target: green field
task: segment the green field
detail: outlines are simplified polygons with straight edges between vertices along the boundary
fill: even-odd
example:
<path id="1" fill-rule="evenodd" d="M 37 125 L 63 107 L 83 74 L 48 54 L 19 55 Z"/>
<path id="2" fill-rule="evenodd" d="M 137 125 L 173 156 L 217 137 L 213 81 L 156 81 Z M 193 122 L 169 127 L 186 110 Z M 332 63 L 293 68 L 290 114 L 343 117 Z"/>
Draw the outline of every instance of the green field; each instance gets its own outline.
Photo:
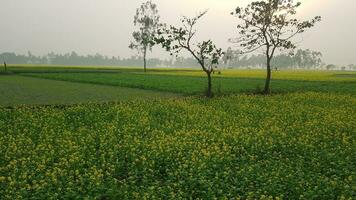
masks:
<path id="1" fill-rule="evenodd" d="M 151 74 L 147 75 L 140 73 L 40 73 L 32 74 L 30 73 L 25 76 L 30 76 L 58 80 L 77 82 L 90 83 L 117 86 L 146 89 L 178 93 L 190 95 L 195 94 L 203 94 L 206 87 L 206 78 L 203 76 L 180 76 L 156 74 Z M 296 80 L 272 80 L 272 92 L 278 93 L 312 91 L 319 92 L 331 92 L 351 94 L 356 94 L 356 77 L 354 81 L 333 81 L 318 81 Z M 216 77 L 213 80 L 213 89 L 216 94 L 234 94 L 243 92 L 251 93 L 264 86 L 264 79 L 260 78 L 244 78 L 222 77 Z"/>
<path id="2" fill-rule="evenodd" d="M 66 67 L 56 66 L 50 67 L 46 66 L 38 67 L 31 66 L 25 67 L 20 67 L 12 66 L 11 69 L 14 73 L 26 76 L 74 82 L 116 86 L 124 87 L 145 89 L 189 95 L 199 95 L 203 94 L 206 88 L 206 77 L 200 70 L 184 69 L 151 69 L 148 74 L 142 73 L 142 69 L 137 68 L 113 67 Z M 277 71 L 273 73 L 272 90 L 275 93 L 302 92 L 306 91 L 339 93 L 348 94 L 356 94 L 356 72 L 330 71 Z M 224 70 L 219 73 L 214 74 L 213 85 L 213 90 L 216 95 L 221 95 L 241 93 L 254 93 L 263 88 L 265 72 L 264 70 Z"/>
<path id="3" fill-rule="evenodd" d="M 38 105 L 73 104 L 91 102 L 107 102 L 127 100 L 131 100 L 139 98 L 145 98 L 150 99 L 160 97 L 169 97 L 180 96 L 176 94 L 130 88 L 115 87 L 109 86 L 77 83 L 73 83 L 61 81 L 41 79 L 29 77 L 11 75 L 1 76 L 0 74 L 0 105 L 5 106 L 28 105 Z"/>
<path id="4" fill-rule="evenodd" d="M 142 68 L 130 67 L 109 67 L 101 66 L 103 67 L 89 66 L 37 66 L 33 65 L 21 66 L 13 65 L 9 68 L 12 72 L 19 73 L 55 73 L 57 72 L 61 73 L 65 72 L 72 73 L 79 73 L 88 72 L 94 73 L 98 72 L 115 73 L 142 73 L 143 72 Z M 273 78 L 280 80 L 298 80 L 321 81 L 337 81 L 356 82 L 356 72 L 344 71 L 322 71 L 300 70 L 281 70 L 273 72 Z M 204 72 L 202 72 L 200 68 L 192 69 L 187 68 L 183 69 L 161 68 L 154 68 L 148 70 L 148 74 L 174 75 L 193 76 L 205 76 Z M 221 69 L 219 77 L 258 78 L 265 78 L 266 74 L 266 70 L 243 70 Z"/>
<path id="5" fill-rule="evenodd" d="M 356 189 L 356 119 L 356 78 L 354 72 L 328 72 L 282 71 L 276 72 L 272 84 L 273 96 L 253 95 L 263 84 L 263 70 L 230 70 L 214 75 L 215 98 L 209 99 L 202 97 L 206 83 L 205 76 L 196 70 L 169 69 L 155 69 L 144 75 L 139 69 L 84 67 L 19 67 L 11 66 L 12 75 L 0 75 L 0 138 L 0 196 L 4 199 L 200 199 L 354 199 Z"/>

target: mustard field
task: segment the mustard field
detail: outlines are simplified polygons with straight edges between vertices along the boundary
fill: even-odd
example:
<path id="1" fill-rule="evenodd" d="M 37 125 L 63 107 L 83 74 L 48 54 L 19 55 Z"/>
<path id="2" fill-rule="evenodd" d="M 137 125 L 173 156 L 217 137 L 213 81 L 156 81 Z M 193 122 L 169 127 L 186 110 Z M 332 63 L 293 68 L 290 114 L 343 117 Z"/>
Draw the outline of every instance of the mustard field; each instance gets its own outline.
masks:
<path id="1" fill-rule="evenodd" d="M 274 70 L 273 73 L 273 79 L 280 80 L 293 80 L 316 81 L 327 81 L 356 82 L 356 72 L 344 71 L 327 71 L 319 70 L 321 71 L 303 70 Z M 247 69 L 243 70 L 239 69 L 220 69 L 215 72 L 215 77 L 224 77 L 247 78 L 260 78 L 264 79 L 266 76 L 266 71 L 261 69 Z M 155 74 L 178 75 L 201 76 L 206 75 L 200 70 L 182 70 L 178 71 L 170 70 L 160 70 L 156 72 L 157 71 L 151 72 Z"/>
<path id="2" fill-rule="evenodd" d="M 316 81 L 327 81 L 356 82 L 356 71 L 348 71 L 304 70 L 295 70 L 281 69 L 273 71 L 273 79 L 281 80 L 293 80 Z M 138 73 L 143 73 L 141 67 L 128 67 L 120 66 L 122 67 L 104 66 L 69 66 L 25 65 L 8 65 L 12 72 L 19 73 L 37 73 L 54 72 L 61 73 L 84 72 L 105 72 Z M 262 69 L 229 69 L 222 67 L 214 72 L 215 77 L 224 77 L 247 78 L 257 78 L 264 79 L 266 76 L 266 70 Z M 175 75 L 190 76 L 201 76 L 205 77 L 205 73 L 199 68 L 192 69 L 190 68 L 151 68 L 147 70 L 149 74 Z"/>
<path id="3" fill-rule="evenodd" d="M 267 96 L 239 94 L 231 96 L 219 97 L 210 100 L 198 97 L 188 97 L 148 100 L 134 100 L 116 103 L 45 106 L 17 106 L 0 109 L 0 199 L 351 199 L 355 198 L 356 160 L 356 99 L 354 95 L 305 91 Z"/>

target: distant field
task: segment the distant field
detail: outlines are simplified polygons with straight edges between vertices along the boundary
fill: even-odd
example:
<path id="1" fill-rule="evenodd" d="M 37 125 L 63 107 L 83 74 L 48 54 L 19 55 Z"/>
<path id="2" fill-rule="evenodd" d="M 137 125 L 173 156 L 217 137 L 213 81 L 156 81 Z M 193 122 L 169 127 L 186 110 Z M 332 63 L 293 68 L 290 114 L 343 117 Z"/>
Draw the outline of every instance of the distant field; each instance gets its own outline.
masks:
<path id="1" fill-rule="evenodd" d="M 19 73 L 44 73 L 67 72 L 79 72 L 77 73 L 85 72 L 89 73 L 90 72 L 95 73 L 95 72 L 118 73 L 141 73 L 143 72 L 142 68 L 132 67 L 112 67 L 82 66 L 36 66 L 28 65 L 26 66 L 11 66 L 9 70 Z M 297 80 L 320 81 L 339 81 L 356 82 L 356 72 L 342 71 L 323 71 L 301 70 L 280 70 L 273 72 L 273 78 L 279 80 Z M 205 76 L 204 72 L 202 72 L 199 68 L 195 69 L 156 68 L 147 69 L 149 74 L 173 75 L 194 76 Z M 266 74 L 266 70 L 240 70 L 222 69 L 220 75 L 215 76 L 224 77 L 254 78 L 265 78 Z"/>
<path id="2" fill-rule="evenodd" d="M 60 108 L 56 107 L 24 107 L 12 109 L 0 109 L 0 197 L 7 199 L 47 199 L 51 198 L 80 199 L 87 198 L 110 199 L 278 199 L 352 199 L 355 194 L 355 162 L 356 98 L 351 96 L 309 92 L 283 95 L 265 96 L 242 95 L 218 98 L 210 100 L 199 98 L 187 98 L 146 101 L 142 100 L 100 105 L 90 104 Z"/>
<path id="3" fill-rule="evenodd" d="M 189 95 L 198 95 L 203 94 L 206 87 L 206 78 L 202 76 L 185 76 L 181 75 L 177 76 L 172 75 L 174 72 L 170 74 L 159 74 L 125 73 L 61 73 L 28 73 L 23 75 L 58 80 L 108 85 L 126 87 L 146 89 L 171 92 Z M 272 80 L 272 91 L 278 93 L 312 91 L 319 92 L 332 92 L 348 94 L 356 94 L 356 82 L 332 81 L 326 81 L 284 80 Z M 231 94 L 245 92 L 250 93 L 255 91 L 259 88 L 263 88 L 264 84 L 264 79 L 250 78 L 228 77 L 216 76 L 213 80 L 213 89 L 216 94 Z"/>
<path id="4" fill-rule="evenodd" d="M 42 66 L 38 67 L 34 66 L 11 66 L 10 70 L 14 73 L 26 76 L 74 82 L 98 84 L 125 87 L 145 89 L 177 93 L 188 95 L 201 95 L 206 88 L 206 78 L 204 73 L 196 69 L 157 69 L 159 68 L 150 69 L 147 74 L 143 73 L 141 68 L 125 67 L 97 67 L 93 66 L 89 67 L 85 66 Z M 277 93 L 311 91 L 320 92 L 334 92 L 348 94 L 356 94 L 356 72 L 334 71 L 304 71 L 298 70 L 294 71 L 288 70 L 273 71 L 272 91 Z M 263 88 L 265 76 L 265 70 L 222 70 L 221 74 L 217 73 L 214 74 L 213 87 L 215 94 L 221 94 L 250 93 Z"/>
<path id="5" fill-rule="evenodd" d="M 0 75 L 0 106 L 29 105 L 40 105 L 63 104 L 69 104 L 93 102 L 102 102 L 127 100 L 131 100 L 139 98 L 175 97 L 179 95 L 169 93 L 165 93 L 153 91 L 127 88 L 99 85 L 76 83 L 27 77 L 12 75 Z"/>
<path id="6" fill-rule="evenodd" d="M 294 70 L 285 70 L 272 71 L 273 79 L 278 80 L 294 80 L 315 81 L 333 81 L 352 82 L 356 82 L 356 72 L 331 71 Z M 266 78 L 266 70 L 245 70 L 221 70 L 221 74 L 215 76 L 224 77 L 228 77 L 249 78 Z M 173 75 L 177 75 L 204 76 L 205 74 L 201 70 L 181 71 L 182 72 L 176 71 L 163 70 L 156 72 L 151 72 L 154 73 Z"/>

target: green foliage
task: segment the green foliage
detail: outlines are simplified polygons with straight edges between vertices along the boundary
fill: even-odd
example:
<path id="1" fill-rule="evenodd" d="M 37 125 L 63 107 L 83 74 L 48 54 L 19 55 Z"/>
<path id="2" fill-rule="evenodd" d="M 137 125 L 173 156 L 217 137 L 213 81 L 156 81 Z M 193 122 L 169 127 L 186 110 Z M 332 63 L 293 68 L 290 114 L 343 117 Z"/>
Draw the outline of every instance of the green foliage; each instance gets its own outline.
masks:
<path id="1" fill-rule="evenodd" d="M 307 21 L 301 21 L 294 17 L 297 9 L 301 4 L 300 2 L 294 4 L 294 0 L 263 0 L 259 1 L 255 1 L 249 4 L 244 8 L 238 6 L 234 12 L 230 14 L 236 15 L 240 21 L 238 27 L 239 35 L 237 39 L 231 41 L 239 43 L 242 48 L 241 53 L 249 53 L 257 50 L 263 48 L 266 58 L 267 75 L 264 92 L 266 94 L 270 93 L 270 82 L 272 75 L 271 66 L 271 62 L 277 50 L 289 50 L 294 49 L 297 47 L 291 39 L 297 35 L 304 32 L 308 29 L 312 28 L 317 22 L 321 21 L 321 17 L 317 16 L 311 20 Z"/>
<path id="2" fill-rule="evenodd" d="M 297 8 L 301 5 L 300 1 L 296 3 L 292 0 L 263 0 L 261 1 L 255 1 L 246 6 L 245 8 L 237 7 L 235 11 L 231 15 L 236 15 L 241 22 L 237 27 L 239 31 L 239 37 L 237 40 L 244 49 L 243 51 L 253 51 L 262 47 L 267 48 L 267 55 L 272 57 L 276 49 L 294 49 L 296 46 L 290 39 L 299 34 L 304 32 L 308 29 L 313 27 L 317 22 L 321 21 L 321 17 L 317 16 L 308 21 L 301 21 L 293 17 L 297 12 Z"/>
<path id="3" fill-rule="evenodd" d="M 134 18 L 134 25 L 138 27 L 139 30 L 133 32 L 133 36 L 134 42 L 131 42 L 130 46 L 129 47 L 133 49 L 137 49 L 140 52 L 144 52 L 144 54 L 147 50 L 147 49 L 151 50 L 154 45 L 154 39 L 157 33 L 158 29 L 162 27 L 164 25 L 160 23 L 160 17 L 158 13 L 157 5 L 155 4 L 154 4 L 151 0 L 144 3 L 136 10 L 136 14 Z"/>
<path id="4" fill-rule="evenodd" d="M 154 39 L 156 36 L 159 28 L 163 27 L 165 25 L 160 23 L 160 17 L 158 13 L 157 5 L 150 0 L 141 5 L 136 11 L 136 14 L 134 18 L 134 24 L 139 30 L 133 32 L 132 36 L 133 36 L 134 40 L 129 46 L 129 48 L 138 50 L 138 52 L 142 54 L 143 60 L 144 71 L 146 72 L 147 64 L 146 58 L 148 50 L 152 51 L 152 48 L 155 44 Z"/>
<path id="5" fill-rule="evenodd" d="M 191 54 L 197 61 L 205 72 L 210 73 L 213 71 L 214 67 L 217 67 L 220 59 L 223 55 L 222 49 L 216 47 L 216 46 L 211 40 L 203 41 L 197 44 L 193 44 L 193 39 L 196 34 L 195 26 L 198 22 L 207 12 L 207 11 L 202 12 L 193 18 L 184 17 L 181 19 L 182 27 L 176 27 L 171 25 L 169 28 L 160 29 L 159 33 L 155 39 L 156 43 L 159 44 L 173 55 L 179 53 L 183 50 L 185 50 Z"/>
<path id="6" fill-rule="evenodd" d="M 217 68 L 220 59 L 223 55 L 222 49 L 216 47 L 214 43 L 210 40 L 204 41 L 200 43 L 194 45 L 192 42 L 193 37 L 196 35 L 195 27 L 199 19 L 200 19 L 208 12 L 202 12 L 193 18 L 184 17 L 181 19 L 182 27 L 171 26 L 162 30 L 159 30 L 159 34 L 155 39 L 155 43 L 163 45 L 161 46 L 172 53 L 178 53 L 182 50 L 189 52 L 196 60 L 206 74 L 208 79 L 206 94 L 207 97 L 213 97 L 212 88 L 211 74 L 214 70 L 214 67 Z"/>
<path id="7" fill-rule="evenodd" d="M 297 93 L 285 95 L 276 95 L 271 97 L 242 95 L 209 100 L 196 98 L 149 101 L 139 101 L 98 105 L 92 104 L 60 108 L 54 107 L 20 107 L 13 109 L 0 108 L 0 195 L 2 199 L 80 199 L 84 198 L 113 199 L 243 199 L 348 199 L 354 198 L 355 172 L 355 130 L 356 100 L 354 96 L 316 93 Z"/>

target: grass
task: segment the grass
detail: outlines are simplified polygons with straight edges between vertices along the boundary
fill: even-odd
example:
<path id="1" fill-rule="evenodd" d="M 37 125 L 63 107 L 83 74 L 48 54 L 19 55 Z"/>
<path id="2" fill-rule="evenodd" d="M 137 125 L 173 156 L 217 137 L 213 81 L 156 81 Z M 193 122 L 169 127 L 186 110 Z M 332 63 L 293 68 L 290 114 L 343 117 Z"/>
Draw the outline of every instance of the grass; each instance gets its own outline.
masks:
<path id="1" fill-rule="evenodd" d="M 161 97 L 174 97 L 178 96 L 177 94 L 165 93 L 154 91 L 109 86 L 88 84 L 67 82 L 61 81 L 42 79 L 12 75 L 4 75 L 0 77 L 0 106 L 32 105 L 68 104 L 84 103 L 91 102 L 125 101 L 140 98 L 149 99 Z"/>
<path id="2" fill-rule="evenodd" d="M 78 82 L 99 84 L 126 87 L 146 89 L 178 93 L 182 94 L 191 95 L 203 94 L 206 87 L 206 78 L 202 76 L 186 76 L 180 75 L 178 76 L 158 74 L 126 73 L 59 73 L 28 73 L 23 75 L 51 79 Z M 304 91 L 327 92 L 332 92 L 348 94 L 356 94 L 356 82 L 330 81 L 318 81 L 288 80 L 272 80 L 272 90 L 276 93 L 297 92 Z M 216 75 L 213 81 L 213 89 L 216 94 L 231 94 L 245 92 L 249 93 L 254 91 L 258 88 L 262 88 L 264 84 L 264 79 L 246 78 L 220 77 Z"/>
<path id="3" fill-rule="evenodd" d="M 307 92 L 283 95 L 263 96 L 241 95 L 211 99 L 189 98 L 146 101 L 141 100 L 109 104 L 93 104 L 59 107 L 21 107 L 10 109 L 0 108 L 0 196 L 6 199 L 73 199 L 82 198 L 115 199 L 287 199 L 353 199 L 355 192 L 355 130 L 356 100 L 354 96 Z"/>

